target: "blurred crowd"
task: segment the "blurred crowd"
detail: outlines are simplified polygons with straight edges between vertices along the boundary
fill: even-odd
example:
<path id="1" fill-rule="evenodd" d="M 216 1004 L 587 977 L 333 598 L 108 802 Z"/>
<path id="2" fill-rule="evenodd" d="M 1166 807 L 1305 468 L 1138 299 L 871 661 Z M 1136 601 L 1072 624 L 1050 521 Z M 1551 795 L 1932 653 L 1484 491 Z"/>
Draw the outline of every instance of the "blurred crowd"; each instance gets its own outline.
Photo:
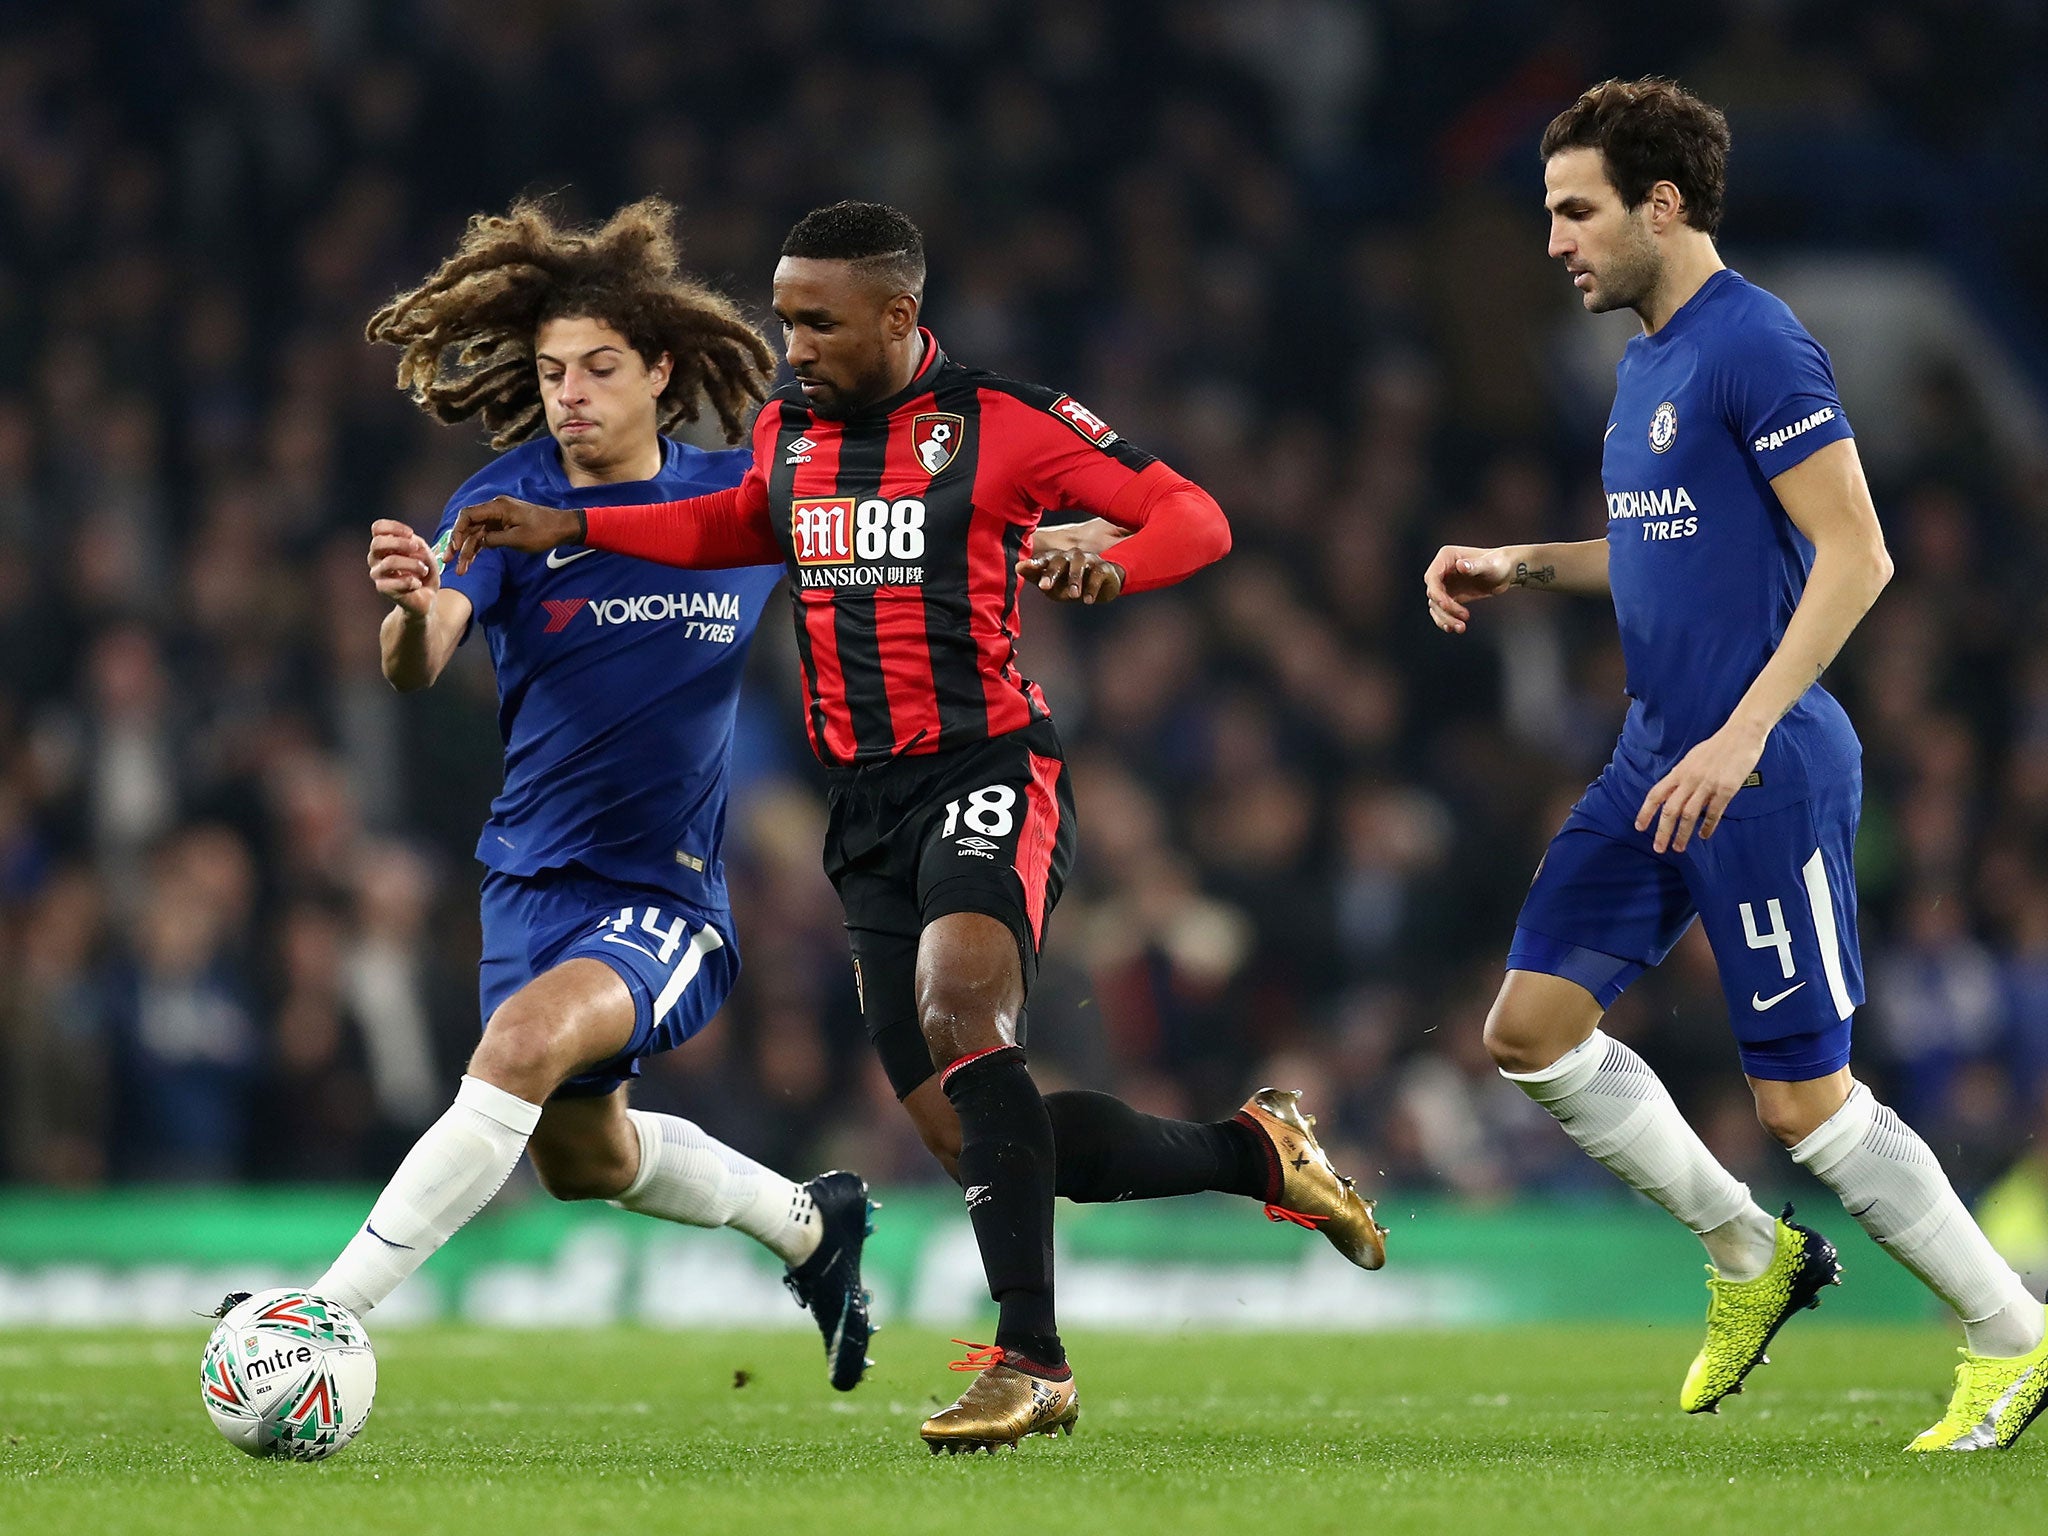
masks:
<path id="1" fill-rule="evenodd" d="M 360 340 L 367 314 L 442 258 L 468 214 L 537 190 L 590 217 L 653 190 L 681 205 L 688 261 L 763 317 L 775 246 L 795 215 L 848 194 L 896 201 L 924 224 L 933 258 L 926 316 L 956 358 L 1065 388 L 1218 495 L 1237 532 L 1230 559 L 1182 588 L 1083 613 L 1026 600 L 1025 665 L 1047 689 L 1072 756 L 1083 843 L 1030 1014 L 1040 1079 L 1115 1089 L 1147 1109 L 1219 1118 L 1264 1081 L 1307 1087 L 1327 1137 L 1377 1185 L 1482 1198 L 1611 1183 L 1491 1070 L 1478 1039 L 1522 891 L 1565 807 L 1606 758 L 1625 703 L 1611 613 L 1599 604 L 1518 595 L 1451 640 L 1426 622 L 1419 573 L 1436 545 L 1601 534 L 1595 441 L 1556 361 L 1577 301 L 1544 256 L 1536 134 L 1577 89 L 1608 73 L 1674 72 L 1731 110 L 1737 144 L 1727 232 L 1751 249 L 1870 240 L 1959 264 L 2023 347 L 2048 315 L 2039 229 L 1990 211 L 1967 239 L 1864 165 L 2042 200 L 2041 101 L 2019 65 L 2048 39 L 2031 7 L 1970 2 L 1650 7 L 1466 2 L 773 0 L 745 7 L 604 0 L 101 0 L 0 24 L 0 1179 L 70 1186 L 153 1179 L 378 1179 L 447 1100 L 477 1027 L 474 836 L 499 778 L 493 678 L 478 644 L 429 693 L 399 698 L 381 681 L 364 550 L 373 516 L 431 523 L 485 449 L 474 431 L 434 427 L 392 388 L 392 358 Z M 2015 449 L 1966 373 L 1927 365 L 1876 490 L 1900 574 L 1830 677 L 1867 743 L 1862 928 L 1869 978 L 1859 1066 L 1976 1189 L 2028 1156 L 2048 1092 L 2048 630 L 2034 580 L 2048 524 L 2047 444 Z M 867 1056 L 835 901 L 819 870 L 821 787 L 798 732 L 793 647 L 776 604 L 752 657 L 728 856 L 746 975 L 721 1019 L 634 1090 L 793 1172 L 850 1162 L 880 1180 L 936 1176 Z M 1738 1173 L 1774 1188 L 1785 1176 L 1750 1116 L 1710 956 L 1696 931 L 1612 1013 Z"/>

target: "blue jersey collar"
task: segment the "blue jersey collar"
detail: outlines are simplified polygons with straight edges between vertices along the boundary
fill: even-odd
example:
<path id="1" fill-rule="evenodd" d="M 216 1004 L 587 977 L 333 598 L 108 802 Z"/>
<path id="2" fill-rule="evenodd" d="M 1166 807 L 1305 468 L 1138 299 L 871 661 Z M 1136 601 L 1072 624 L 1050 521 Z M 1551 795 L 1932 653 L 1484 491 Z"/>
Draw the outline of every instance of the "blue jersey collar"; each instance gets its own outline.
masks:
<path id="1" fill-rule="evenodd" d="M 660 438 L 663 449 L 662 467 L 653 479 L 578 488 L 567 480 L 559 444 L 549 435 L 540 456 L 543 476 L 549 487 L 559 494 L 572 496 L 596 493 L 612 493 L 654 484 L 654 480 L 676 471 L 681 446 L 676 441 L 665 436 Z"/>
<path id="2" fill-rule="evenodd" d="M 1659 331 L 1636 338 L 1652 346 L 1661 346 L 1692 326 L 1710 298 L 1732 283 L 1741 281 L 1740 276 L 1732 269 L 1724 267 L 1712 274 L 1688 300 L 1676 311 Z"/>

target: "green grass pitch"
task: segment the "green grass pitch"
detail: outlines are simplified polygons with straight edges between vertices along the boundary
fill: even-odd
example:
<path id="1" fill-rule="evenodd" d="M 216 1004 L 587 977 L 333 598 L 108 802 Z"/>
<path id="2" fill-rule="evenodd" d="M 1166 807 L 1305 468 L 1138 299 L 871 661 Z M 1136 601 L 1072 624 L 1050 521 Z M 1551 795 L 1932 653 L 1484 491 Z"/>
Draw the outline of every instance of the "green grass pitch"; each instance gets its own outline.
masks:
<path id="1" fill-rule="evenodd" d="M 1898 1448 L 1940 1413 L 1956 1341 L 1941 1330 L 1834 1325 L 1799 1319 L 1777 1343 L 1776 1358 L 1719 1417 L 1686 1418 L 1670 1406 L 1695 1336 L 1673 1328 L 1543 1329 L 1448 1334 L 1072 1337 L 1084 1411 L 1072 1440 L 1035 1439 L 996 1458 L 931 1458 L 915 1436 L 920 1417 L 958 1386 L 944 1339 L 906 1324 L 883 1333 L 868 1384 L 844 1397 L 827 1389 L 815 1340 L 792 1334 L 674 1334 L 628 1329 L 548 1334 L 395 1328 L 380 1339 L 380 1396 L 364 1436 L 337 1458 L 315 1466 L 254 1461 L 219 1441 L 198 1404 L 197 1369 L 204 1328 L 185 1334 L 0 1333 L 0 1531 L 8 1536 L 437 1533 L 785 1532 L 840 1536 L 1198 1533 L 1614 1532 L 1959 1533 L 2040 1532 L 2048 1522 L 2048 1431 L 2001 1455 L 1908 1459 Z"/>

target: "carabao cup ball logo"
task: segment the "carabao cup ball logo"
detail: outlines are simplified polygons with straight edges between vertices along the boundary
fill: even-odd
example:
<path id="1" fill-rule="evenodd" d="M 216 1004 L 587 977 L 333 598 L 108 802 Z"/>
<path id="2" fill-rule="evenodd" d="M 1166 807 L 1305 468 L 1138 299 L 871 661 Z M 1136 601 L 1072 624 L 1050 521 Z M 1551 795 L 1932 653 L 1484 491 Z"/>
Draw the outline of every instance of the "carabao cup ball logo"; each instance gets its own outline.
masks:
<path id="1" fill-rule="evenodd" d="M 1667 401 L 1658 406 L 1651 419 L 1648 435 L 1649 444 L 1653 451 L 1660 454 L 1668 450 L 1675 440 L 1678 424 L 1676 408 L 1674 403 Z"/>

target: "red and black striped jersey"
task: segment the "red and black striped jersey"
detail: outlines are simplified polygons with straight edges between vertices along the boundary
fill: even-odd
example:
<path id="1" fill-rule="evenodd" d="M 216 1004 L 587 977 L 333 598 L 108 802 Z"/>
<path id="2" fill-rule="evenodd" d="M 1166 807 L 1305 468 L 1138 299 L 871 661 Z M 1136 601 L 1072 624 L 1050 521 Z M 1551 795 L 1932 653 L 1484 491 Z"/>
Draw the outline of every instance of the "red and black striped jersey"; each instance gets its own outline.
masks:
<path id="1" fill-rule="evenodd" d="M 791 581 L 810 741 L 825 764 L 874 763 L 901 754 L 934 752 L 1007 733 L 1049 716 L 1043 694 L 1017 667 L 1020 581 L 1015 566 L 1045 511 L 1072 508 L 1102 511 L 1151 460 L 1069 396 L 952 363 L 927 334 L 925 363 L 904 391 L 844 420 L 817 417 L 794 385 L 769 399 L 754 426 L 755 469 Z"/>
<path id="2" fill-rule="evenodd" d="M 790 577 L 808 736 L 820 760 L 829 765 L 863 764 L 957 747 L 1050 718 L 1044 696 L 1017 666 L 1020 581 L 1014 567 L 1045 510 L 1102 509 L 1151 461 L 1069 396 L 954 364 L 927 333 L 924 364 L 905 390 L 843 420 L 816 416 L 794 384 L 770 397 L 753 426 L 754 468 L 739 490 L 743 513 L 765 512 Z"/>
<path id="3" fill-rule="evenodd" d="M 1042 693 L 1018 668 L 1020 557 L 1047 510 L 1085 509 L 1142 531 L 1112 547 L 1130 592 L 1175 581 L 1228 550 L 1228 526 L 1210 498 L 1119 436 L 1077 400 L 1056 391 L 955 365 L 925 331 L 918 372 L 902 391 L 843 419 L 816 416 L 794 384 L 770 397 L 753 428 L 754 466 L 735 490 L 682 502 L 586 512 L 589 544 L 683 566 L 745 565 L 781 557 L 790 578 L 809 740 L 822 763 L 840 767 L 937 752 L 1008 733 L 1050 716 Z M 1154 510 L 1171 504 L 1179 515 L 1151 522 Z"/>

